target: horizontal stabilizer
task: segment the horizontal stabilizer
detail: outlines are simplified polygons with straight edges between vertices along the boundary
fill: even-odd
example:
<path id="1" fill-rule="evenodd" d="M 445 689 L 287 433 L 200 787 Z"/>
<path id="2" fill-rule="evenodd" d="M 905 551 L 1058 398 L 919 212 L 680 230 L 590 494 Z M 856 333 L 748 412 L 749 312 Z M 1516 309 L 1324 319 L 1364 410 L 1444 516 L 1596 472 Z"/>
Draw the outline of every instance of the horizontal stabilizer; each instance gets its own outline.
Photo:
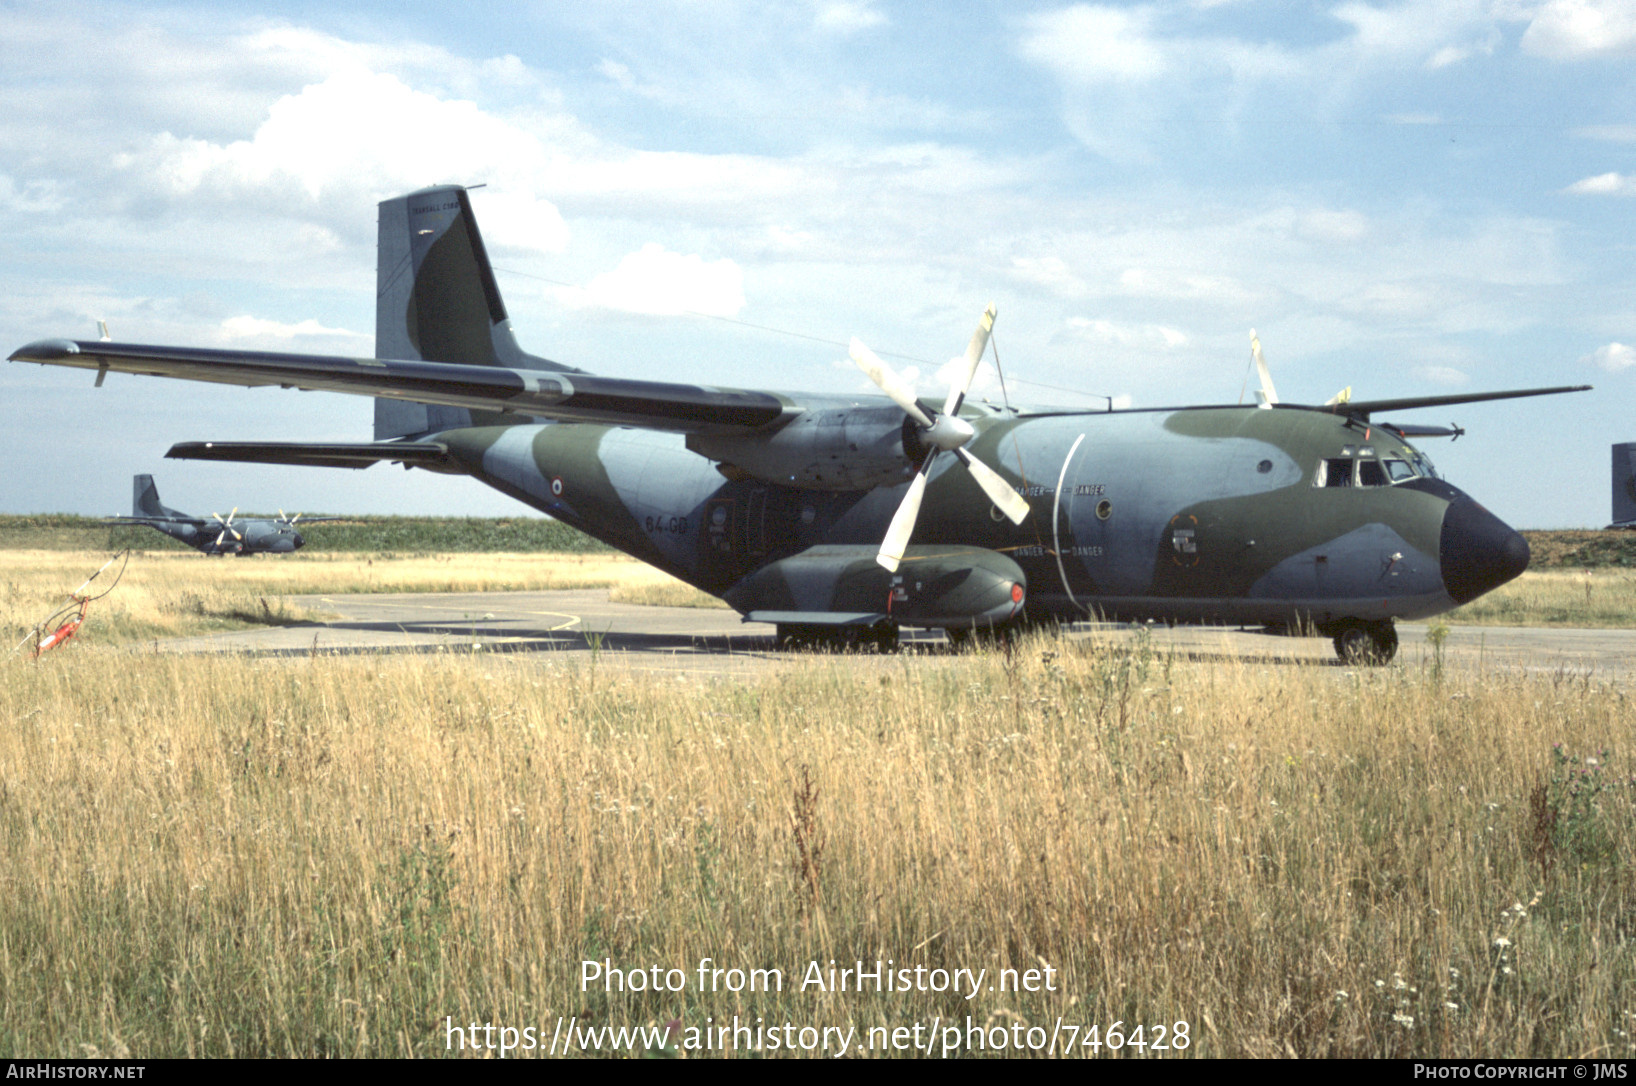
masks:
<path id="1" fill-rule="evenodd" d="M 168 458 L 360 469 L 381 462 L 392 462 L 452 473 L 463 473 L 444 445 L 436 442 L 335 444 L 293 443 L 186 442 L 174 445 L 167 453 Z"/>
<path id="2" fill-rule="evenodd" d="M 109 343 L 55 339 L 36 341 L 12 353 L 10 360 L 255 387 L 268 386 L 339 392 L 427 404 L 505 412 L 511 415 L 694 432 L 760 427 L 779 420 L 785 414 L 785 402 L 769 393 L 493 366 Z"/>

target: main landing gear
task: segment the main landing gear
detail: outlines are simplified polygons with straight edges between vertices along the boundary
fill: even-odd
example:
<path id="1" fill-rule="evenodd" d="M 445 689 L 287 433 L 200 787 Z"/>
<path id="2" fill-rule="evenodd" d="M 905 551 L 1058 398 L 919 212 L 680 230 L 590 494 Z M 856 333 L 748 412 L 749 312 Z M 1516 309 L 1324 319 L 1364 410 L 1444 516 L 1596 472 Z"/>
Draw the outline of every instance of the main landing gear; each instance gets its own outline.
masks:
<path id="1" fill-rule="evenodd" d="M 1372 621 L 1354 620 L 1328 627 L 1322 631 L 1332 636 L 1336 653 L 1342 663 L 1348 665 L 1385 665 L 1394 658 L 1398 645 L 1398 636 L 1392 621 L 1387 619 Z"/>

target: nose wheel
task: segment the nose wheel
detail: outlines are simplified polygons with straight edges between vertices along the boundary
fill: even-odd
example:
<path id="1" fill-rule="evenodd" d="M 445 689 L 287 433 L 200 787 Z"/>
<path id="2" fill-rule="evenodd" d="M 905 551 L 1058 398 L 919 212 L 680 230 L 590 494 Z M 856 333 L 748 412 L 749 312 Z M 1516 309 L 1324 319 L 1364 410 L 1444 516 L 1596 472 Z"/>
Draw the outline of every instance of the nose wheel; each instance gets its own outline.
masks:
<path id="1" fill-rule="evenodd" d="M 1394 658 L 1398 645 L 1398 637 L 1393 621 L 1389 620 L 1349 622 L 1332 631 L 1333 643 L 1338 657 L 1343 664 L 1380 666 L 1388 663 Z"/>

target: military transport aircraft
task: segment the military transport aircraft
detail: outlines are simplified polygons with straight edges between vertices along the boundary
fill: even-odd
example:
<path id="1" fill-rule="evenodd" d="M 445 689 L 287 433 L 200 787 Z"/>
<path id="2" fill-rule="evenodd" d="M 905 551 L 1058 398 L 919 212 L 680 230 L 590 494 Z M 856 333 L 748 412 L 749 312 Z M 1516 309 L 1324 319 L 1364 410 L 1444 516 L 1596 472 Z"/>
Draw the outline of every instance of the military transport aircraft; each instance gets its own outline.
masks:
<path id="1" fill-rule="evenodd" d="M 153 476 L 146 474 L 133 475 L 133 515 L 113 517 L 103 523 L 111 525 L 142 525 L 151 527 L 210 556 L 264 553 L 290 553 L 304 546 L 305 540 L 293 527 L 302 516 L 288 517 L 281 511 L 278 519 L 260 518 L 236 520 L 236 506 L 225 519 L 213 512 L 210 520 L 191 516 L 165 506 L 160 502 Z M 308 518 L 309 523 L 339 518 Z"/>
<path id="2" fill-rule="evenodd" d="M 1449 432 L 1371 421 L 1378 413 L 1570 390 L 1546 389 L 1301 406 L 1265 397 L 1260 405 L 1097 411 L 998 407 L 965 398 L 995 316 L 986 312 L 942 407 L 923 400 L 860 343 L 851 352 L 888 398 L 797 395 L 601 377 L 524 353 L 515 339 L 464 188 L 442 185 L 380 204 L 375 359 L 57 340 L 27 344 L 11 360 L 107 370 L 231 384 L 344 392 L 375 397 L 374 443 L 182 443 L 170 457 L 358 468 L 382 461 L 473 477 L 723 599 L 749 619 L 777 624 L 781 642 L 895 645 L 899 626 L 946 629 L 952 639 L 1026 620 L 1122 619 L 1255 625 L 1331 636 L 1342 658 L 1384 661 L 1396 650 L 1394 619 L 1436 615 L 1520 575 L 1530 556 L 1523 538 L 1440 477 L 1404 436 Z"/>

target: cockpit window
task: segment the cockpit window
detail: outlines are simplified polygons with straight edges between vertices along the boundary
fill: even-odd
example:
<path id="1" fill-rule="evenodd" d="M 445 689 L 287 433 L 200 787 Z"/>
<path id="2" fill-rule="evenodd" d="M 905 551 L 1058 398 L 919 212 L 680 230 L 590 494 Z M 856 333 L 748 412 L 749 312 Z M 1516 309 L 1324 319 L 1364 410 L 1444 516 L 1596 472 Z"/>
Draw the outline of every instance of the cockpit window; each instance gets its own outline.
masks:
<path id="1" fill-rule="evenodd" d="M 1441 479 L 1441 477 L 1428 457 L 1424 454 L 1417 450 L 1409 450 L 1411 458 L 1421 474 L 1433 478 Z"/>
<path id="2" fill-rule="evenodd" d="M 1314 487 L 1348 487 L 1353 485 L 1353 460 L 1349 457 L 1336 457 L 1321 461 L 1315 474 Z"/>
<path id="3" fill-rule="evenodd" d="M 1398 483 L 1415 477 L 1415 472 L 1410 463 L 1400 459 L 1388 459 L 1382 462 L 1391 483 Z"/>
<path id="4" fill-rule="evenodd" d="M 1365 487 L 1377 487 L 1389 485 L 1385 470 L 1380 463 L 1373 459 L 1360 459 L 1358 463 L 1358 485 Z"/>

